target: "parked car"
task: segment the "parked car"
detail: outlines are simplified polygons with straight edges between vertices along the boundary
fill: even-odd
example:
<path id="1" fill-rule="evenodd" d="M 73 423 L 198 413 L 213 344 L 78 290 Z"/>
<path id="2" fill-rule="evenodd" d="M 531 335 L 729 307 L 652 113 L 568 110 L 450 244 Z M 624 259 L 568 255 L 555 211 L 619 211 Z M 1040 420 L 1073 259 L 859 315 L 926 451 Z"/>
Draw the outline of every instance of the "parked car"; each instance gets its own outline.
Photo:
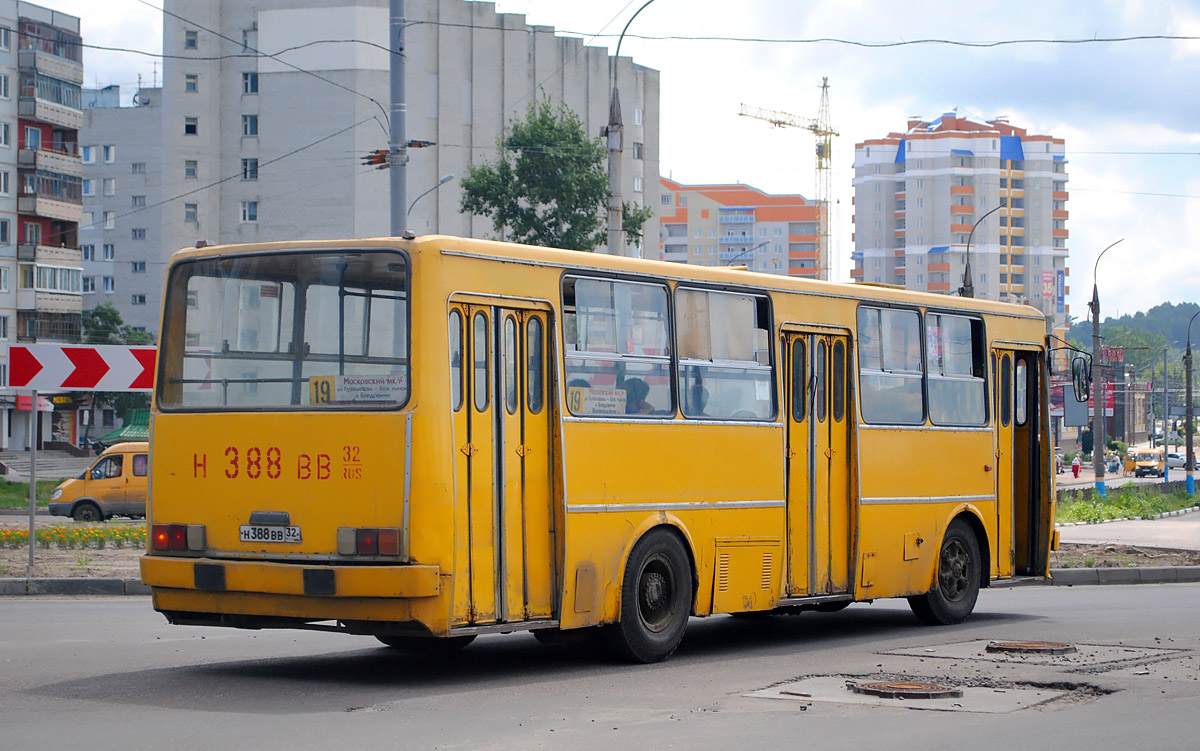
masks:
<path id="1" fill-rule="evenodd" d="M 49 514 L 71 517 L 78 521 L 102 521 L 113 516 L 119 515 L 137 518 L 145 516 L 148 491 L 148 442 L 127 442 L 114 445 L 104 451 L 90 467 L 78 476 L 60 483 L 50 496 Z"/>
<path id="2" fill-rule="evenodd" d="M 1183 468 L 1186 463 L 1186 458 L 1184 454 L 1172 452 L 1166 455 L 1166 463 L 1168 468 Z"/>

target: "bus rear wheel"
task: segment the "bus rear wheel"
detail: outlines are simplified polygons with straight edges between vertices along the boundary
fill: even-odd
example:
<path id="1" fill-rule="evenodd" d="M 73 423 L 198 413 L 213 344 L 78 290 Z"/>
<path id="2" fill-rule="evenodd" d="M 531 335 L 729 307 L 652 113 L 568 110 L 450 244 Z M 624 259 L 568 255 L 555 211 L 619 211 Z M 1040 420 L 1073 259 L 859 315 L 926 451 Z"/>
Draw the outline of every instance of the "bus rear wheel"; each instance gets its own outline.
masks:
<path id="1" fill-rule="evenodd" d="M 623 580 L 619 622 L 610 627 L 608 636 L 611 650 L 620 659 L 633 662 L 649 663 L 663 661 L 676 651 L 686 629 L 693 599 L 693 587 L 689 557 L 678 536 L 664 529 L 656 529 L 649 532 L 635 545 L 627 563 Z"/>
<path id="2" fill-rule="evenodd" d="M 908 597 L 908 601 L 913 612 L 921 622 L 931 625 L 948 625 L 962 622 L 971 614 L 976 603 L 980 587 L 981 561 L 979 542 L 970 526 L 963 519 L 955 519 L 948 527 L 939 552 L 937 578 L 933 588 L 926 594 Z"/>

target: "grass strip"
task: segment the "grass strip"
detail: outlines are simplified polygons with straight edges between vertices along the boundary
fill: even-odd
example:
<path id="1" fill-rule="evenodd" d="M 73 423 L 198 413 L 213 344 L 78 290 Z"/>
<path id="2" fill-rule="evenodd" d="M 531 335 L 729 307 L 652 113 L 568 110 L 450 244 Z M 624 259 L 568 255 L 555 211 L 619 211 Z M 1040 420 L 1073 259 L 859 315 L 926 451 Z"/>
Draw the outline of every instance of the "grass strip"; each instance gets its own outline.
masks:
<path id="1" fill-rule="evenodd" d="M 1195 496 L 1189 495 L 1186 490 L 1181 488 L 1168 493 L 1150 486 L 1131 484 L 1108 490 L 1106 499 L 1093 494 L 1087 498 L 1067 500 L 1060 503 L 1057 510 L 1056 521 L 1061 523 L 1078 522 L 1095 522 L 1116 519 L 1149 519 L 1171 511 L 1179 510 L 1197 505 Z"/>

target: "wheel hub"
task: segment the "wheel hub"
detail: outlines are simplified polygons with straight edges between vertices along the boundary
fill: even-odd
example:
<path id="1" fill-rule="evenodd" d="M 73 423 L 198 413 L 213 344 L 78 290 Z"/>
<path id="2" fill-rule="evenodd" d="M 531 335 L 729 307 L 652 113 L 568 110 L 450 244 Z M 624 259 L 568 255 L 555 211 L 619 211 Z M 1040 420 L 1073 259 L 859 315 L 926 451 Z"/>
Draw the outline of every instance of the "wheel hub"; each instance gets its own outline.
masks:
<path id="1" fill-rule="evenodd" d="M 665 578 L 657 572 L 650 572 L 644 577 L 643 586 L 643 603 L 646 609 L 651 612 L 662 611 L 667 605 L 667 584 Z"/>

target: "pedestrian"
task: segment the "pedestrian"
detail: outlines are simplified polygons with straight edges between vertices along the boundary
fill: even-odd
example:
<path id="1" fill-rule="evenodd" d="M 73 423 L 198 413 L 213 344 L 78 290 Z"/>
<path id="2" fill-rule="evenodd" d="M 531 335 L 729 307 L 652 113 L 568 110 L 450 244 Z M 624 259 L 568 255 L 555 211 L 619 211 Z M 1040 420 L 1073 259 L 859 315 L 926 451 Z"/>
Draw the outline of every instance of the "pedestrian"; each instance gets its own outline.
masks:
<path id="1" fill-rule="evenodd" d="M 1081 464 L 1080 459 L 1078 454 L 1076 454 L 1072 461 L 1071 467 L 1073 475 L 1073 477 L 1077 479 L 1079 476 L 1081 468 Z"/>

